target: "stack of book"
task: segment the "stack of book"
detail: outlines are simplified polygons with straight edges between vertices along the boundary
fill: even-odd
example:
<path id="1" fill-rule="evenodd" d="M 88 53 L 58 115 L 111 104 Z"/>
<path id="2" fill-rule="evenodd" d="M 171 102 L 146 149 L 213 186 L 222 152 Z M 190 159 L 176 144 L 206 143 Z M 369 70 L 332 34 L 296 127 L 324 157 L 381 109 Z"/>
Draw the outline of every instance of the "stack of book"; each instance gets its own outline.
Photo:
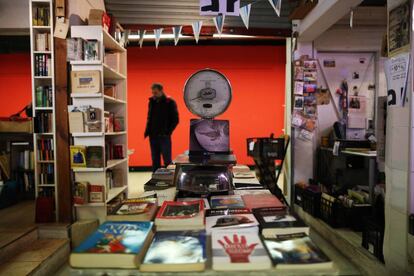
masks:
<path id="1" fill-rule="evenodd" d="M 34 117 L 34 124 L 35 132 L 38 133 L 49 133 L 53 132 L 53 114 L 48 112 L 41 112 L 43 113 L 38 113 L 36 117 Z"/>
<path id="2" fill-rule="evenodd" d="M 35 34 L 35 50 L 38 51 L 49 51 L 52 49 L 50 48 L 51 42 L 51 38 L 49 33 L 39 33 Z"/>
<path id="3" fill-rule="evenodd" d="M 52 91 L 52 87 L 50 86 L 37 86 L 36 89 L 36 107 L 51 107 L 53 106 Z"/>
<path id="4" fill-rule="evenodd" d="M 49 26 L 50 24 L 50 13 L 49 8 L 45 7 L 34 7 L 32 13 L 33 11 L 33 15 L 32 22 L 33 26 Z"/>
<path id="5" fill-rule="evenodd" d="M 99 246 L 94 246 L 92 251 L 88 251 L 84 245 L 75 250 L 71 259 L 71 265 L 77 267 L 85 266 L 87 261 L 80 261 L 80 257 L 84 256 L 83 260 L 88 259 L 87 252 L 93 255 L 93 260 L 98 262 L 99 255 L 94 251 L 98 247 L 103 256 L 100 260 L 100 267 L 129 267 L 124 263 L 120 263 L 122 258 L 112 261 L 106 255 L 113 257 L 112 250 L 118 249 L 129 265 L 134 265 L 144 272 L 193 272 L 206 270 L 207 258 L 211 255 L 212 269 L 217 271 L 268 270 L 272 269 L 281 270 L 285 269 L 300 270 L 306 272 L 310 269 L 332 269 L 333 265 L 331 261 L 309 238 L 309 229 L 300 218 L 285 206 L 273 195 L 263 190 L 255 190 L 254 193 L 245 193 L 238 195 L 231 195 L 211 196 L 210 202 L 202 198 L 177 198 L 176 201 L 168 200 L 163 201 L 159 210 L 155 216 L 157 199 L 151 197 L 159 191 L 147 192 L 144 198 L 125 200 L 121 201 L 118 207 L 114 208 L 107 220 L 115 220 L 125 224 L 126 230 L 130 221 L 139 221 L 143 223 L 154 219 L 155 235 L 151 242 L 147 240 L 147 234 L 141 233 L 138 244 L 148 244 L 149 247 L 145 254 L 145 246 L 140 246 L 139 250 L 134 251 L 136 255 L 135 262 L 131 262 L 130 256 L 124 252 L 125 246 L 121 236 L 108 232 L 108 237 L 98 242 Z M 206 243 L 208 236 L 211 236 L 211 243 Z M 88 267 L 97 267 L 95 263 Z M 136 238 L 131 237 L 135 244 Z M 211 254 L 206 254 L 211 250 Z"/>
<path id="6" fill-rule="evenodd" d="M 39 171 L 38 178 L 39 176 L 39 184 L 54 184 L 54 165 L 52 164 L 41 164 Z"/>
<path id="7" fill-rule="evenodd" d="M 51 70 L 51 59 L 49 55 L 47 54 L 35 54 L 34 59 L 34 66 L 35 76 L 50 76 L 52 71 Z"/>
<path id="8" fill-rule="evenodd" d="M 37 160 L 42 161 L 53 161 L 54 159 L 54 144 L 52 139 L 41 138 L 37 140 L 37 147 L 38 149 L 37 154 L 38 152 Z"/>

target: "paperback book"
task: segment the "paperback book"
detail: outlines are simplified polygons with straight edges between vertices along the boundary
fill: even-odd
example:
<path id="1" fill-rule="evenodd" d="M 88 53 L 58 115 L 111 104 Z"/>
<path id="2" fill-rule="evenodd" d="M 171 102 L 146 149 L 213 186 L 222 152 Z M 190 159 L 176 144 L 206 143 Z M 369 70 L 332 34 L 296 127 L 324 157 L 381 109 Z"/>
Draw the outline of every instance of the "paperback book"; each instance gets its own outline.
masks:
<path id="1" fill-rule="evenodd" d="M 309 228 L 297 215 L 285 208 L 265 207 L 267 208 L 262 208 L 254 209 L 253 213 L 260 224 L 261 233 L 265 237 L 272 237 L 276 235 L 286 234 L 301 233 L 305 233 L 309 236 Z"/>
<path id="2" fill-rule="evenodd" d="M 83 268 L 136 268 L 138 267 L 151 240 L 153 223 L 151 222 L 105 222 L 79 246 L 72 251 L 69 261 L 72 267 Z"/>
<path id="3" fill-rule="evenodd" d="M 257 230 L 258 223 L 254 215 L 248 209 L 244 208 L 239 208 L 237 209 L 215 209 L 207 210 L 205 215 L 206 223 L 206 228 L 207 234 L 211 234 L 212 231 L 235 228 L 249 228 L 253 227 Z"/>
<path id="4" fill-rule="evenodd" d="M 317 247 L 305 233 L 295 233 L 297 234 L 277 235 L 273 238 L 265 238 L 264 243 L 274 264 L 277 269 L 296 269 L 300 270 L 317 269 L 332 269 L 333 265 L 332 261 Z"/>
<path id="5" fill-rule="evenodd" d="M 212 209 L 219 209 L 238 208 L 242 208 L 246 207 L 241 196 L 235 195 L 229 195 L 225 196 L 212 196 L 210 200 L 210 205 Z"/>
<path id="6" fill-rule="evenodd" d="M 157 198 L 147 198 L 145 199 L 130 199 L 124 200 L 116 210 L 106 217 L 111 221 L 123 221 L 121 220 L 130 221 L 151 221 L 155 216 L 157 209 Z"/>
<path id="7" fill-rule="evenodd" d="M 206 252 L 206 236 L 205 231 L 170 231 L 166 232 L 157 232 L 146 254 L 142 264 L 140 270 L 144 272 L 182 272 L 187 271 L 191 272 L 204 270 L 207 257 Z"/>
<path id="8" fill-rule="evenodd" d="M 243 195 L 241 196 L 243 200 L 246 207 L 247 208 L 251 210 L 257 208 L 272 207 L 283 208 L 285 207 L 280 201 L 277 197 L 272 194 L 246 194 L 248 195 Z"/>
<path id="9" fill-rule="evenodd" d="M 214 231 L 212 233 L 212 253 L 213 269 L 219 271 L 229 271 L 236 270 L 234 271 L 247 270 L 266 270 L 271 268 L 271 262 L 267 253 L 258 235 L 257 231 L 242 229 L 230 229 L 232 230 Z"/>
<path id="10" fill-rule="evenodd" d="M 190 197 L 186 197 L 184 198 L 177 198 L 177 201 L 181 202 L 186 201 L 202 200 L 204 204 L 204 208 L 205 210 L 210 209 L 210 205 L 208 199 L 206 198 L 200 198 Z"/>
<path id="11" fill-rule="evenodd" d="M 157 231 L 189 230 L 199 230 L 204 229 L 204 204 L 202 200 L 197 200 L 195 201 L 180 202 L 168 201 L 164 201 L 155 219 L 155 224 L 157 227 Z"/>

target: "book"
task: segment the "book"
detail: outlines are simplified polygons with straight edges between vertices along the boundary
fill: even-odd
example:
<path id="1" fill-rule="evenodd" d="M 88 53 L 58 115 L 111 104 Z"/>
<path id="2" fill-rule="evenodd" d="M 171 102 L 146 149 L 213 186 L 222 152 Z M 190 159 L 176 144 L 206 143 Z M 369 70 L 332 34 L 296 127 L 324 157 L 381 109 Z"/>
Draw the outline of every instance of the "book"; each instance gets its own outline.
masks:
<path id="1" fill-rule="evenodd" d="M 205 210 L 210 209 L 210 205 L 209 202 L 207 198 L 199 198 L 191 197 L 187 197 L 185 198 L 177 198 L 177 201 L 190 201 L 199 200 L 203 200 L 204 206 L 204 208 Z"/>
<path id="2" fill-rule="evenodd" d="M 105 222 L 92 234 L 73 251 L 70 256 L 69 262 L 72 267 L 83 268 L 137 268 L 143 258 L 144 254 L 150 243 L 152 235 L 153 222 Z"/>
<path id="3" fill-rule="evenodd" d="M 244 208 L 245 206 L 241 196 L 233 195 L 228 195 L 226 196 L 212 196 L 210 200 L 210 205 L 212 209 L 216 209 L 225 208 L 223 209 L 232 208 Z"/>
<path id="4" fill-rule="evenodd" d="M 88 189 L 89 202 L 92 203 L 103 203 L 105 200 L 104 187 L 103 185 L 89 184 Z"/>
<path id="5" fill-rule="evenodd" d="M 256 176 L 255 172 L 251 171 L 247 171 L 249 172 L 233 172 L 233 175 L 234 179 L 237 179 L 242 178 L 240 179 L 249 178 L 256 178 Z"/>
<path id="6" fill-rule="evenodd" d="M 178 272 L 189 271 L 187 272 L 204 271 L 207 257 L 206 250 L 206 236 L 205 231 L 168 231 L 166 232 L 157 232 L 150 246 L 140 267 L 140 271 L 145 272 Z"/>
<path id="7" fill-rule="evenodd" d="M 260 225 L 261 232 L 264 237 L 271 237 L 275 235 L 285 234 L 300 233 L 304 233 L 309 235 L 309 227 L 295 214 L 287 209 L 283 208 L 274 208 L 262 208 L 254 209 L 253 213 Z"/>
<path id="8" fill-rule="evenodd" d="M 88 146 L 86 149 L 86 166 L 90 168 L 100 168 L 104 167 L 104 161 L 103 150 L 104 150 L 102 146 Z"/>
<path id="9" fill-rule="evenodd" d="M 72 93 L 101 93 L 101 85 L 100 87 L 101 79 L 101 72 L 97 70 L 87 70 L 83 71 L 71 71 L 71 89 Z"/>
<path id="10" fill-rule="evenodd" d="M 233 191 L 235 195 L 239 195 L 240 196 L 248 194 L 254 195 L 259 194 L 273 194 L 267 189 L 247 189 L 245 190 L 235 190 Z"/>
<path id="11" fill-rule="evenodd" d="M 239 208 L 235 209 L 214 209 L 206 210 L 205 218 L 206 224 L 206 228 L 207 234 L 211 234 L 212 231 L 234 228 L 240 229 L 238 228 L 255 227 L 258 231 L 257 227 L 259 224 L 254 215 L 250 211 L 249 209 L 243 208 Z"/>
<path id="12" fill-rule="evenodd" d="M 157 228 L 157 231 L 180 230 L 199 230 L 204 229 L 204 204 L 202 200 L 195 200 L 197 201 L 180 202 L 168 201 L 164 201 L 155 219 L 155 224 Z"/>
<path id="13" fill-rule="evenodd" d="M 265 238 L 264 241 L 265 246 L 268 251 L 273 263 L 276 267 L 276 269 L 300 269 L 304 270 L 313 269 L 333 269 L 333 262 L 319 249 L 305 233 L 294 233 L 296 234 L 278 235 L 272 238 Z"/>
<path id="14" fill-rule="evenodd" d="M 213 270 L 222 271 L 229 271 L 236 270 L 234 271 L 249 270 L 266 270 L 271 268 L 271 262 L 267 253 L 261 241 L 257 232 L 245 229 L 228 229 L 230 230 L 216 231 L 212 231 L 212 260 L 213 264 L 212 266 Z"/>
<path id="15" fill-rule="evenodd" d="M 81 167 L 86 167 L 86 146 L 70 146 L 71 168 Z"/>
<path id="16" fill-rule="evenodd" d="M 280 201 L 277 197 L 272 194 L 246 194 L 248 195 L 243 195 L 241 196 L 244 202 L 245 206 L 251 210 L 256 209 L 254 208 L 274 207 L 278 207 L 280 208 L 285 207 Z"/>
<path id="17" fill-rule="evenodd" d="M 107 216 L 107 220 L 114 221 L 118 221 L 122 220 L 127 221 L 150 221 L 154 219 L 157 209 L 157 198 L 148 198 L 146 199 L 131 199 L 123 200 L 119 207 L 113 212 Z"/>
<path id="18" fill-rule="evenodd" d="M 75 182 L 75 186 L 73 198 L 74 204 L 78 204 L 81 205 L 87 203 L 88 201 L 89 195 L 88 197 L 89 183 L 87 182 Z"/>

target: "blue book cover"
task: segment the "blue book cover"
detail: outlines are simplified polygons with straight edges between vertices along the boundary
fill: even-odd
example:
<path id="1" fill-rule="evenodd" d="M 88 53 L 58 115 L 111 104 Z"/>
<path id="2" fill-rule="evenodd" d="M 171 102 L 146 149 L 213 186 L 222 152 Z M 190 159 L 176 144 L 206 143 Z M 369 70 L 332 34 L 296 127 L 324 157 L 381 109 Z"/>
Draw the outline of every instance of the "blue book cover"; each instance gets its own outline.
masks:
<path id="1" fill-rule="evenodd" d="M 84 241 L 81 245 L 74 249 L 73 253 L 100 253 L 104 254 L 108 253 L 115 254 L 138 254 L 143 246 L 153 226 L 153 222 L 121 222 L 106 222 L 99 226 L 97 230 Z"/>
<path id="2" fill-rule="evenodd" d="M 245 206 L 244 202 L 241 196 L 237 195 L 228 195 L 224 196 L 212 196 L 210 200 L 210 205 L 212 209 L 220 209 L 239 208 L 244 208 Z"/>
<path id="3" fill-rule="evenodd" d="M 167 231 L 165 232 L 157 232 L 148 250 L 144 259 L 143 264 L 189 264 L 204 263 L 206 259 L 206 231 Z"/>

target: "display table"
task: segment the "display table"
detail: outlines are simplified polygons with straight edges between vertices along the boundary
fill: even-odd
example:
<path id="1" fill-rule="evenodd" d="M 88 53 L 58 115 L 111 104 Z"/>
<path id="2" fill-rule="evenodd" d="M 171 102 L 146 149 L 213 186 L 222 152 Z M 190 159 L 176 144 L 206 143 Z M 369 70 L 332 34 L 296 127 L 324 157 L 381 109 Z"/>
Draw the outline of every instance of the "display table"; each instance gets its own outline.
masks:
<path id="1" fill-rule="evenodd" d="M 208 258 L 206 271 L 202 272 L 184 273 L 183 272 L 177 273 L 143 273 L 138 270 L 108 269 L 73 269 L 68 264 L 61 268 L 57 275 L 126 275 L 155 275 L 153 276 L 162 275 L 207 275 L 252 275 L 253 276 L 268 275 L 293 275 L 361 275 L 358 269 L 327 241 L 311 229 L 310 237 L 326 254 L 334 263 L 336 269 L 333 271 L 326 270 L 320 271 L 301 270 L 297 271 L 291 270 L 276 270 L 276 269 L 264 271 L 249 271 L 245 272 L 231 271 L 227 272 L 215 271 L 211 270 L 211 258 Z M 208 248 L 212 248 L 209 245 Z"/>

